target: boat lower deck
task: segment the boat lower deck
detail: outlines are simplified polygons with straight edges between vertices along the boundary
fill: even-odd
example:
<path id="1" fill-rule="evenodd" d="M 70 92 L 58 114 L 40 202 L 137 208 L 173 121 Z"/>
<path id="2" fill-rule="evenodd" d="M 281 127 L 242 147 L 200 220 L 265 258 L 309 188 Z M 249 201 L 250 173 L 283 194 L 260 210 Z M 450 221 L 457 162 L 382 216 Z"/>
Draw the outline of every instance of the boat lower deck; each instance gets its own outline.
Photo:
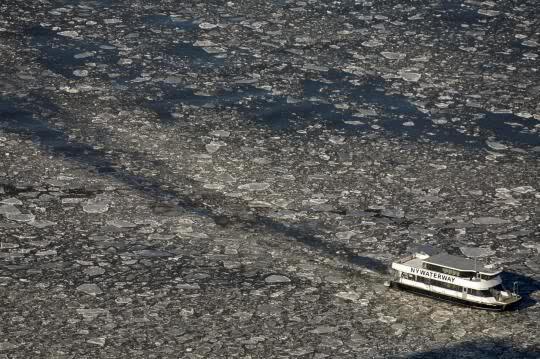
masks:
<path id="1" fill-rule="evenodd" d="M 395 281 L 391 281 L 391 287 L 400 289 L 418 294 L 427 297 L 436 299 L 447 302 L 464 306 L 469 307 L 482 309 L 496 311 L 501 311 L 510 309 L 516 302 L 512 302 L 507 304 L 499 304 L 501 303 L 493 304 L 479 303 L 445 295 L 443 294 L 430 291 L 420 288 L 408 285 Z"/>

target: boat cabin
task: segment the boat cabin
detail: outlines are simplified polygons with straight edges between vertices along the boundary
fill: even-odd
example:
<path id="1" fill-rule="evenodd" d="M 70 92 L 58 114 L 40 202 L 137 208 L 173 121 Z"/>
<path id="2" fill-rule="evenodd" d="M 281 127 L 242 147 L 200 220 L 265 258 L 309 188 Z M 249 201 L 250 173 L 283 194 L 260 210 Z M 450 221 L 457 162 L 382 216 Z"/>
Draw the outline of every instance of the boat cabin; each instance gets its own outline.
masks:
<path id="1" fill-rule="evenodd" d="M 501 269 L 490 269 L 476 263 L 472 260 L 444 253 L 429 257 L 423 260 L 422 267 L 429 270 L 450 275 L 456 277 L 472 279 L 476 278 L 482 280 L 490 280 L 495 278 L 501 273 Z"/>
<path id="2" fill-rule="evenodd" d="M 509 292 L 503 288 L 500 275 L 503 270 L 495 268 L 488 268 L 474 260 L 445 253 L 429 254 L 423 251 L 417 251 L 415 255 L 407 257 L 392 263 L 395 277 L 394 283 L 400 286 L 447 298 L 451 297 L 467 303 L 472 303 L 489 307 L 498 307 L 503 308 L 520 299 L 519 295 Z"/>

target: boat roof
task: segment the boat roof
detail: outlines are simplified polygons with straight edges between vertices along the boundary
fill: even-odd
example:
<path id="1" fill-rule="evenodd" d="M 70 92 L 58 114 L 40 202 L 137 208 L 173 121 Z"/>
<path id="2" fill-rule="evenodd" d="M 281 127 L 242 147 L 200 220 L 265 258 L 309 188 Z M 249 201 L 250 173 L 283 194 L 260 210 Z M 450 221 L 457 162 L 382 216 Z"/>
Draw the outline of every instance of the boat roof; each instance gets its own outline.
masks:
<path id="1" fill-rule="evenodd" d="M 425 263 L 436 265 L 453 269 L 460 271 L 469 271 L 474 272 L 475 268 L 475 261 L 467 258 L 452 255 L 443 253 L 432 256 L 424 260 Z M 487 268 L 483 266 L 480 262 L 477 262 L 476 270 L 480 273 L 489 275 L 493 275 L 497 274 L 501 272 L 501 270 L 496 268 Z"/>

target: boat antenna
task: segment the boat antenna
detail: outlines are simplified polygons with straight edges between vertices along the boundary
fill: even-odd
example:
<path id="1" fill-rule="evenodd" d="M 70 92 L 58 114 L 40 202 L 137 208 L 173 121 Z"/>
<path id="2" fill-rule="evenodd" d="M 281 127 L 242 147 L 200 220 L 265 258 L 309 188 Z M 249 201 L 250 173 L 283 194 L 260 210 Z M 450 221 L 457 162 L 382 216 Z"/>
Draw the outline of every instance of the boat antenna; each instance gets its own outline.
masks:
<path id="1" fill-rule="evenodd" d="M 477 247 L 460 247 L 461 252 L 466 256 L 472 258 L 474 258 L 474 267 L 475 277 L 478 278 L 477 264 L 477 260 L 479 257 L 483 257 L 489 255 L 493 253 L 489 248 Z"/>

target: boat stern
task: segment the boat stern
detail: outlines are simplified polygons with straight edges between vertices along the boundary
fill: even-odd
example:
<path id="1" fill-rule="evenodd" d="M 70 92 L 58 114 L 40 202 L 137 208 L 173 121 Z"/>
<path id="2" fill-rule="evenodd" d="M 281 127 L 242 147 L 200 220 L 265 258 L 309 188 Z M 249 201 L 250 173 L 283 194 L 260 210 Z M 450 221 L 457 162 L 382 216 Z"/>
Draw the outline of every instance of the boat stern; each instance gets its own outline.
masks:
<path id="1" fill-rule="evenodd" d="M 522 300 L 522 296 L 519 295 L 515 293 L 513 293 L 506 291 L 501 291 L 500 295 L 497 297 L 497 301 L 500 306 L 501 306 L 502 310 L 506 310 L 511 308 L 515 306 L 518 302 Z"/>

